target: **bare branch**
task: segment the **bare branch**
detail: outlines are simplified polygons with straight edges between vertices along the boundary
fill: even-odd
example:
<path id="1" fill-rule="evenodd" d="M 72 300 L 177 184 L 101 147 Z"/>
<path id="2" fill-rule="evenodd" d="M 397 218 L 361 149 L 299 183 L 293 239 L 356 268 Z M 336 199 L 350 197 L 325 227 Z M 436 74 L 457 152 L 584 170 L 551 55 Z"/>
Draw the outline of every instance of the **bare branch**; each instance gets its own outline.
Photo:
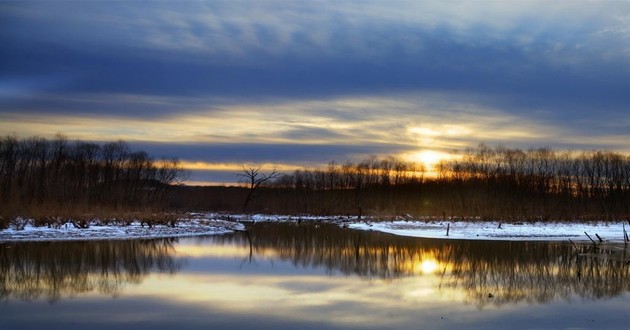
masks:
<path id="1" fill-rule="evenodd" d="M 280 175 L 275 168 L 268 174 L 260 173 L 260 167 L 246 167 L 243 163 L 241 172 L 236 174 L 238 178 L 239 177 L 244 179 L 249 185 L 249 191 L 247 196 L 243 205 L 243 210 L 245 210 L 250 201 L 254 198 L 254 193 L 259 186 L 264 183 L 272 180 L 280 176 Z"/>

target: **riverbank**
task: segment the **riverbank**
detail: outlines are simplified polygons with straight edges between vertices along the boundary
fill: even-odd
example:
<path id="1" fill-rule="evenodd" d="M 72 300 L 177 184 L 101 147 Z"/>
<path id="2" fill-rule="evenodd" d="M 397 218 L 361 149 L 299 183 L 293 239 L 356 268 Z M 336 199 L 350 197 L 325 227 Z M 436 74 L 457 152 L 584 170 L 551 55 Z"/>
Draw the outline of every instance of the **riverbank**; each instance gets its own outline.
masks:
<path id="1" fill-rule="evenodd" d="M 119 223 L 113 223 L 103 224 L 96 221 L 90 223 L 84 228 L 77 228 L 71 221 L 56 227 L 36 226 L 27 222 L 22 229 L 9 228 L 0 231 L 0 242 L 21 241 L 58 241 L 81 240 L 146 239 L 174 237 L 183 237 L 226 234 L 245 229 L 244 224 L 217 219 L 203 218 L 192 218 L 190 219 L 179 219 L 177 223 L 172 226 L 163 224 L 149 226 L 139 221 L 135 221 L 123 224 Z"/>
<path id="2" fill-rule="evenodd" d="M 402 236 L 437 239 L 529 241 L 587 241 L 624 242 L 626 233 L 630 228 L 629 224 L 621 221 L 579 222 L 512 222 L 508 223 L 493 221 L 439 221 L 431 219 L 411 219 L 387 221 L 374 217 L 368 217 L 358 222 L 357 217 L 339 216 L 309 216 L 224 214 L 216 213 L 190 213 L 168 224 L 148 224 L 140 220 L 124 222 L 103 222 L 96 220 L 90 221 L 81 228 L 71 221 L 57 226 L 35 226 L 33 221 L 26 219 L 20 228 L 11 227 L 0 231 L 0 241 L 44 241 L 77 240 L 134 239 L 144 239 L 168 237 L 182 237 L 224 234 L 245 230 L 245 223 L 268 222 L 281 222 L 299 225 L 309 222 L 333 223 L 347 229 L 377 231 Z"/>
<path id="3" fill-rule="evenodd" d="M 395 221 L 391 222 L 365 222 L 347 224 L 350 229 L 378 231 L 403 236 L 426 238 L 445 239 L 486 240 L 521 241 L 565 241 L 569 240 L 576 241 L 588 241 L 593 240 L 599 242 L 599 240 L 610 242 L 624 242 L 624 230 L 628 231 L 630 226 L 626 223 L 620 222 L 591 222 L 587 223 L 577 222 L 523 222 L 509 223 L 482 221 L 467 222 L 463 221 Z"/>

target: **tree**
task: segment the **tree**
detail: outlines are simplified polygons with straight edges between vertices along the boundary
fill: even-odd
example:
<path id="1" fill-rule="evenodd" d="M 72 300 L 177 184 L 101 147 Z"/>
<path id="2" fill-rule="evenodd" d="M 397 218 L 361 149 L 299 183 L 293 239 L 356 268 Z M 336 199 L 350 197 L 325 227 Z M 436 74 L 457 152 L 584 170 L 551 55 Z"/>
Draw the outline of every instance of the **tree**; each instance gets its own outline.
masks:
<path id="1" fill-rule="evenodd" d="M 247 196 L 243 205 L 243 212 L 245 212 L 247 207 L 250 202 L 254 197 L 254 194 L 261 184 L 274 179 L 281 175 L 274 169 L 268 174 L 260 173 L 260 167 L 247 167 L 243 164 L 242 172 L 235 174 L 239 177 L 243 178 L 243 181 L 249 185 L 249 190 Z"/>

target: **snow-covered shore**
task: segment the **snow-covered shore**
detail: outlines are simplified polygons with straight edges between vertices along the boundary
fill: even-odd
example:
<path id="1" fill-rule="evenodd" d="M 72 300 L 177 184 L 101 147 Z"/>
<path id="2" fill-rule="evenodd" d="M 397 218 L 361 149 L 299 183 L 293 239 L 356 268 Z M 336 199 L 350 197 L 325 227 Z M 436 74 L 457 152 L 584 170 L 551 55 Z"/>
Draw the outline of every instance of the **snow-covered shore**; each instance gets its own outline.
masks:
<path id="1" fill-rule="evenodd" d="M 243 223 L 268 222 L 287 222 L 310 221 L 335 222 L 348 221 L 349 217 L 294 216 L 280 215 L 266 215 L 258 214 L 252 215 L 240 214 L 194 213 L 187 213 L 187 218 L 179 219 L 174 227 L 163 225 L 155 225 L 151 227 L 138 221 L 134 221 L 127 225 L 113 223 L 105 225 L 97 220 L 92 221 L 87 228 L 78 228 L 70 221 L 56 228 L 44 226 L 34 226 L 31 220 L 22 219 L 25 224 L 22 229 L 8 228 L 0 231 L 0 242 L 27 241 L 53 241 L 86 240 L 144 239 L 174 237 L 185 237 L 211 235 L 226 234 L 246 229 Z"/>
<path id="2" fill-rule="evenodd" d="M 108 239 L 133 239 L 195 236 L 225 234 L 245 230 L 245 222 L 276 222 L 293 223 L 320 222 L 333 223 L 348 229 L 376 231 L 398 235 L 423 238 L 479 240 L 531 241 L 590 241 L 585 232 L 597 241 L 596 233 L 606 242 L 624 242 L 624 229 L 630 232 L 630 225 L 623 222 L 602 222 L 594 223 L 572 222 L 540 222 L 506 223 L 483 221 L 437 221 L 412 219 L 393 221 L 379 221 L 373 218 L 366 218 L 362 221 L 357 221 L 356 217 L 340 216 L 296 216 L 255 214 L 257 215 L 205 213 L 188 213 L 185 219 L 179 219 L 174 227 L 164 225 L 144 226 L 138 221 L 124 226 L 120 224 L 103 225 L 98 222 L 91 223 L 88 228 L 79 229 L 69 222 L 57 228 L 37 227 L 27 223 L 22 230 L 11 228 L 0 230 L 0 242 L 17 241 L 103 240 Z"/>
<path id="3" fill-rule="evenodd" d="M 597 233 L 604 241 L 615 242 L 624 242 L 624 229 L 629 232 L 630 226 L 621 222 L 602 222 L 594 223 L 562 222 L 508 223 L 475 221 L 471 222 L 456 221 L 452 222 L 399 221 L 393 222 L 370 222 L 352 223 L 347 225 L 350 229 L 378 231 L 403 236 L 445 239 L 488 240 L 521 241 L 565 241 L 570 239 L 574 241 L 590 241 L 586 233 L 594 240 L 598 242 Z"/>
<path id="4" fill-rule="evenodd" d="M 135 221 L 128 225 L 102 225 L 94 223 L 87 228 L 77 228 L 71 223 L 66 223 L 58 228 L 38 227 L 28 224 L 21 230 L 10 228 L 0 231 L 0 242 L 17 241 L 52 241 L 85 240 L 128 239 L 141 239 L 175 237 L 183 237 L 209 235 L 224 234 L 231 233 L 237 230 L 244 230 L 244 225 L 240 223 L 214 219 L 182 219 L 173 227 L 162 225 L 156 225 L 152 227 L 144 226 L 139 222 Z"/>

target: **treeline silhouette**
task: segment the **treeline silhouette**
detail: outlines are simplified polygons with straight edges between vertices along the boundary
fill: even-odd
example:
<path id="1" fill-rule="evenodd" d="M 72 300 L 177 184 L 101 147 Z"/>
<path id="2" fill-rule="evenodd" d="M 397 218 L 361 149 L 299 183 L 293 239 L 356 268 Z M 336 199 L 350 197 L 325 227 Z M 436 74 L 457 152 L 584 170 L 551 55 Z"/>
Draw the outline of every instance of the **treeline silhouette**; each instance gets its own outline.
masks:
<path id="1" fill-rule="evenodd" d="M 630 215 L 630 156 L 608 151 L 594 151 L 577 154 L 556 151 L 549 148 L 530 149 L 526 151 L 501 147 L 491 148 L 481 144 L 477 149 L 469 150 L 462 159 L 442 164 L 440 168 L 438 182 L 450 188 L 457 195 L 456 199 L 450 201 L 450 207 L 458 212 L 471 212 L 481 216 L 500 218 L 532 217 L 567 219 L 584 218 L 627 219 Z"/>
<path id="2" fill-rule="evenodd" d="M 360 215 L 365 214 L 389 216 L 410 214 L 427 216 L 505 220 L 559 220 L 630 219 L 630 156 L 608 151 L 595 151 L 578 153 L 561 152 L 548 148 L 523 150 L 481 145 L 477 148 L 468 150 L 458 159 L 441 163 L 431 172 L 414 164 L 391 157 L 381 159 L 374 157 L 359 163 L 331 164 L 325 169 L 306 169 L 283 175 L 259 190 L 259 198 L 251 204 L 251 212 Z M 223 206 L 229 204 L 224 198 Z M 228 188 L 223 194 L 225 198 Z"/>
<path id="3" fill-rule="evenodd" d="M 177 159 L 152 160 L 144 151 L 132 151 L 124 141 L 99 144 L 80 141 L 70 142 L 61 135 L 50 141 L 38 136 L 19 140 L 13 136 L 0 137 L 0 227 L 5 227 L 17 215 L 34 218 L 57 215 L 69 217 L 81 217 L 89 213 L 112 213 L 128 211 L 148 211 L 154 213 L 180 211 L 209 211 L 258 213 L 371 216 L 384 217 L 403 216 L 527 221 L 532 220 L 601 220 L 630 219 L 630 156 L 610 151 L 563 152 L 544 147 L 525 150 L 482 145 L 465 151 L 459 158 L 441 163 L 433 169 L 392 157 L 371 157 L 365 161 L 340 164 L 333 162 L 323 169 L 304 169 L 279 175 L 252 190 L 244 187 L 193 187 L 173 184 L 185 180 L 185 173 Z"/>
<path id="4" fill-rule="evenodd" d="M 19 139 L 14 136 L 5 136 L 0 138 L 0 226 L 7 226 L 15 216 L 35 217 L 79 215 L 92 212 L 140 210 L 146 209 L 163 210 L 167 203 L 169 186 L 183 178 L 184 172 L 177 159 L 164 159 L 155 161 L 142 151 L 131 151 L 128 145 L 122 141 L 100 144 L 82 141 L 70 142 L 64 136 L 58 135 L 54 140 L 37 137 Z"/>

